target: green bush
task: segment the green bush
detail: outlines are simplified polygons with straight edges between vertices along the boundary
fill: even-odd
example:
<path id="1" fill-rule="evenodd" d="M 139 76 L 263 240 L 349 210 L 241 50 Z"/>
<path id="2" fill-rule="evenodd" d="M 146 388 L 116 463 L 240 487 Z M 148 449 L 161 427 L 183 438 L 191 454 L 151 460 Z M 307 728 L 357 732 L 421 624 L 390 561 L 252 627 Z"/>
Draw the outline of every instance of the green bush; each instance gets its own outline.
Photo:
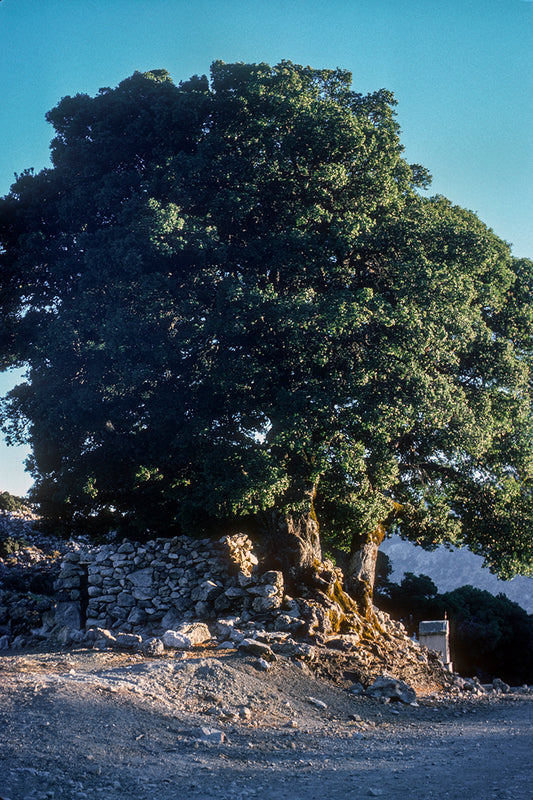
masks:
<path id="1" fill-rule="evenodd" d="M 11 512 L 21 511 L 26 512 L 31 510 L 26 499 L 18 496 L 12 495 L 8 491 L 0 492 L 0 510 Z"/>
<path id="2" fill-rule="evenodd" d="M 10 536 L 7 537 L 7 538 L 0 542 L 0 556 L 4 558 L 8 557 L 16 553 L 27 546 L 27 542 L 23 540 L 17 540 Z"/>
<path id="3" fill-rule="evenodd" d="M 495 596 L 488 592 L 471 586 L 464 586 L 440 595 L 435 584 L 428 576 L 406 573 L 399 585 L 389 580 L 390 571 L 384 570 L 376 581 L 375 602 L 377 606 L 403 622 L 410 634 L 417 634 L 419 622 L 423 620 L 443 619 L 446 614 L 450 621 L 450 647 L 455 669 L 464 676 L 477 676 L 483 681 L 489 681 L 498 676 L 511 685 L 533 683 L 533 615 L 528 614 L 522 607 L 502 594 Z"/>

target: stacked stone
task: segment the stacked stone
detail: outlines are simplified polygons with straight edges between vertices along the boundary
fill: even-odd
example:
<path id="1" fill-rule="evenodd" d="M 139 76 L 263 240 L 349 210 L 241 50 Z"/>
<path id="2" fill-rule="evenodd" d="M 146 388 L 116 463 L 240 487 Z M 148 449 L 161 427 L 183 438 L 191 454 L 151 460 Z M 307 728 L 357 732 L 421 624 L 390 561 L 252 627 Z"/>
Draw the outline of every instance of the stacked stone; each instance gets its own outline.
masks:
<path id="1" fill-rule="evenodd" d="M 231 567 L 229 561 L 223 558 L 223 549 L 220 544 L 209 539 L 195 540 L 182 536 L 170 540 L 158 539 L 139 545 L 126 540 L 117 548 L 110 546 L 101 547 L 88 567 L 88 591 L 87 626 L 109 627 L 129 632 L 139 628 L 171 627 L 178 619 L 207 616 L 210 611 L 211 601 L 223 592 Z"/>
<path id="2" fill-rule="evenodd" d="M 258 564 L 258 559 L 253 550 L 253 544 L 247 535 L 241 534 L 223 537 L 221 541 L 227 553 L 229 559 L 236 573 L 240 575 L 242 584 L 246 586 L 246 580 L 242 580 L 244 578 L 249 578 Z"/>
<path id="3" fill-rule="evenodd" d="M 80 563 L 81 559 L 80 552 L 71 551 L 64 555 L 59 576 L 54 583 L 54 588 L 56 592 L 55 621 L 57 626 L 66 626 L 73 629 L 80 629 L 82 621 L 82 605 L 81 588 L 86 574 L 84 566 Z"/>
<path id="4" fill-rule="evenodd" d="M 57 622 L 72 628 L 88 627 L 109 628 L 129 633 L 133 632 L 167 630 L 188 619 L 217 619 L 222 612 L 262 613 L 281 608 L 284 596 L 282 573 L 272 571 L 260 575 L 257 570 L 258 564 L 250 538 L 239 533 L 216 541 L 209 539 L 198 540 L 183 536 L 170 539 L 158 539 L 139 544 L 125 540 L 119 545 L 105 545 L 85 554 L 71 552 L 65 557 L 55 588 L 58 593 Z"/>

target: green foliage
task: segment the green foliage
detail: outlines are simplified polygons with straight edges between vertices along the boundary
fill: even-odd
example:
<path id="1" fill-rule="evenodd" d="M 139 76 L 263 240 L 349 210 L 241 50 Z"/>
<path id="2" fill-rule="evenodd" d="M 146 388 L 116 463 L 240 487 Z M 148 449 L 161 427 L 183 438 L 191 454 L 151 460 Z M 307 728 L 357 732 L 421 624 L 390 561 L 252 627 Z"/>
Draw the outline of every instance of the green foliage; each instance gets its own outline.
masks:
<path id="1" fill-rule="evenodd" d="M 495 597 L 488 592 L 469 586 L 465 586 L 440 596 L 440 605 L 448 608 L 454 645 L 454 658 L 464 674 L 472 675 L 478 673 L 501 678 L 512 685 L 519 685 L 533 682 L 533 616 L 501 594 Z"/>
<path id="2" fill-rule="evenodd" d="M 0 510 L 11 512 L 19 512 L 17 511 L 27 512 L 30 510 L 28 501 L 25 498 L 13 495 L 6 491 L 2 491 L 0 494 Z"/>
<path id="3" fill-rule="evenodd" d="M 213 63 L 211 75 L 175 85 L 164 71 L 138 74 L 94 96 L 66 97 L 47 115 L 55 130 L 51 169 L 23 173 L 0 204 L 0 276 L 5 324 L 0 340 L 2 365 L 28 365 L 27 381 L 10 392 L 1 416 L 10 439 L 31 442 L 34 497 L 46 514 L 69 525 L 80 519 L 150 531 L 173 527 L 199 533 L 217 520 L 249 517 L 269 509 L 304 511 L 312 495 L 327 547 L 348 547 L 351 539 L 385 522 L 428 547 L 443 541 L 468 544 L 505 575 L 533 568 L 531 536 L 533 459 L 530 392 L 533 264 L 512 259 L 507 246 L 472 214 L 440 197 L 425 199 L 416 190 L 429 184 L 428 172 L 403 160 L 392 95 L 384 90 L 364 96 L 351 90 L 351 76 L 343 70 L 315 70 L 283 61 L 279 65 Z"/>
<path id="4" fill-rule="evenodd" d="M 13 555 L 28 546 L 28 543 L 24 540 L 14 539 L 11 535 L 0 541 L 0 557 L 4 558 L 9 557 Z"/>

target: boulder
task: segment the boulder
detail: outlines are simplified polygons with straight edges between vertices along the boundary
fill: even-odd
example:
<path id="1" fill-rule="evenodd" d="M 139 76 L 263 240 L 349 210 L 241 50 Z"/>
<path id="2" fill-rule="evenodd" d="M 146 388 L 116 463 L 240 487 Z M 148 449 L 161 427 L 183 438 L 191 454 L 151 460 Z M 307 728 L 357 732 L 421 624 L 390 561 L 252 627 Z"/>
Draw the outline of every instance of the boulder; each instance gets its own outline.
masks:
<path id="1" fill-rule="evenodd" d="M 272 642 L 271 647 L 274 653 L 284 656 L 283 657 L 307 660 L 313 660 L 316 656 L 316 648 L 312 645 L 307 643 L 297 642 L 291 639 L 284 641 Z"/>
<path id="2" fill-rule="evenodd" d="M 115 635 L 116 642 L 116 646 L 121 649 L 134 650 L 139 650 L 141 646 L 142 641 L 142 637 L 140 635 L 129 633 L 117 632 Z"/>
<path id="3" fill-rule="evenodd" d="M 388 675 L 380 675 L 374 682 L 365 692 L 365 695 L 377 699 L 386 699 L 399 701 L 406 704 L 410 704 L 416 702 L 416 691 L 405 682 Z"/>
<path id="4" fill-rule="evenodd" d="M 492 683 L 493 688 L 496 692 L 505 693 L 510 693 L 510 686 L 503 681 L 499 678 L 495 678 Z"/>
<path id="5" fill-rule="evenodd" d="M 175 608 L 171 608 L 166 612 L 161 621 L 161 626 L 168 630 L 173 629 L 178 629 L 180 622 L 183 618 Z"/>
<path id="6" fill-rule="evenodd" d="M 263 613 L 279 608 L 281 604 L 281 598 L 275 594 L 274 596 L 270 596 L 263 597 L 259 596 L 254 599 L 252 605 L 253 609 L 258 613 Z"/>
<path id="7" fill-rule="evenodd" d="M 165 647 L 179 649 L 190 649 L 192 646 L 190 639 L 184 635 L 172 630 L 168 630 L 163 633 L 162 638 Z"/>
<path id="8" fill-rule="evenodd" d="M 478 695 L 485 694 L 486 690 L 481 684 L 478 678 L 474 677 L 475 678 L 463 678 L 463 691 L 473 693 L 471 694 Z"/>
<path id="9" fill-rule="evenodd" d="M 142 625 L 147 621 L 147 616 L 142 608 L 133 608 L 129 615 L 128 614 L 127 622 L 132 625 Z"/>
<path id="10" fill-rule="evenodd" d="M 80 610 L 79 602 L 57 602 L 54 609 L 55 615 L 55 624 L 61 627 L 68 627 L 73 629 L 77 629 L 81 628 Z"/>
<path id="11" fill-rule="evenodd" d="M 165 631 L 162 637 L 163 642 L 166 647 L 181 649 L 190 649 L 194 646 L 207 642 L 212 638 L 208 626 L 203 623 L 185 623 L 178 629 Z"/>
<path id="12" fill-rule="evenodd" d="M 131 572 L 128 576 L 130 582 L 134 584 L 135 587 L 139 589 L 149 589 L 152 587 L 153 577 L 153 569 L 150 567 Z"/>
<path id="13" fill-rule="evenodd" d="M 284 584 L 283 573 L 280 571 L 271 570 L 263 574 L 260 579 L 260 583 L 270 585 L 275 587 L 277 591 L 283 594 L 284 588 Z"/>

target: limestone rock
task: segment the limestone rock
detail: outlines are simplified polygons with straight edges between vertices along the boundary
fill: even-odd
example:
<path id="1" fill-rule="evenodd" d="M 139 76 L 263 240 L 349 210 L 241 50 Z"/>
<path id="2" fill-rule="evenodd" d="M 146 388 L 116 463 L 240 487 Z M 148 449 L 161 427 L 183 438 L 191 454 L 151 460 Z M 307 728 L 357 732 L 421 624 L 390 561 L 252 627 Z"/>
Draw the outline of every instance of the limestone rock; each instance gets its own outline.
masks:
<path id="1" fill-rule="evenodd" d="M 80 629 L 80 616 L 79 603 L 73 602 L 58 602 L 55 607 L 55 623 L 62 627 L 68 627 L 74 629 Z"/>
<path id="2" fill-rule="evenodd" d="M 246 596 L 246 592 L 243 588 L 231 586 L 226 589 L 224 593 L 227 598 L 232 599 L 240 598 Z"/>
<path id="3" fill-rule="evenodd" d="M 268 661 L 274 661 L 276 657 L 270 646 L 255 639 L 245 638 L 238 645 L 238 650 L 243 653 L 247 653 L 258 656 Z"/>
<path id="4" fill-rule="evenodd" d="M 190 649 L 194 646 L 207 642 L 212 638 L 208 627 L 203 623 L 185 623 L 176 630 L 168 630 L 163 634 L 162 639 L 165 646 L 178 649 Z"/>
<path id="5" fill-rule="evenodd" d="M 510 693 L 510 686 L 503 681 L 499 678 L 495 678 L 492 683 L 493 689 L 498 692 L 505 693 Z"/>
<path id="6" fill-rule="evenodd" d="M 283 573 L 280 571 L 271 570 L 266 572 L 262 575 L 260 579 L 260 583 L 273 586 L 277 591 L 283 595 L 284 588 L 284 584 Z"/>
<path id="7" fill-rule="evenodd" d="M 231 617 L 229 618 L 219 619 L 215 624 L 217 634 L 224 638 L 229 638 L 235 629 L 238 619 L 235 617 Z"/>
<path id="8" fill-rule="evenodd" d="M 273 595 L 275 596 L 257 597 L 253 600 L 252 606 L 255 611 L 259 613 L 264 613 L 271 610 L 277 609 L 281 604 L 281 599 L 278 595 Z"/>
<path id="9" fill-rule="evenodd" d="M 142 625 L 147 621 L 147 616 L 143 609 L 139 608 L 133 608 L 129 614 L 127 620 L 128 623 L 132 625 Z"/>
<path id="10" fill-rule="evenodd" d="M 472 678 L 463 678 L 463 691 L 470 692 L 475 695 L 479 695 L 487 693 L 482 685 L 477 677 Z"/>
<path id="11" fill-rule="evenodd" d="M 121 632 L 117 632 L 115 636 L 116 646 L 121 649 L 135 650 L 139 650 L 141 646 L 142 641 L 142 637 L 140 635 L 128 633 Z"/>
<path id="12" fill-rule="evenodd" d="M 325 642 L 327 647 L 346 651 L 352 651 L 356 649 L 360 641 L 361 637 L 357 634 L 353 633 L 354 634 L 344 634 L 329 639 Z"/>
<path id="13" fill-rule="evenodd" d="M 145 656 L 150 657 L 159 657 L 164 655 L 165 649 L 163 641 L 160 638 L 154 637 L 149 639 L 142 642 L 141 647 L 141 651 Z"/>
<path id="14" fill-rule="evenodd" d="M 179 627 L 179 623 L 182 618 L 177 610 L 172 608 L 167 612 L 166 612 L 161 621 L 161 626 L 166 629 L 176 629 Z"/>
<path id="15" fill-rule="evenodd" d="M 153 568 L 144 568 L 130 573 L 128 577 L 135 587 L 139 588 L 148 589 L 152 586 L 153 578 Z"/>
<path id="16" fill-rule="evenodd" d="M 224 732 L 219 730 L 206 727 L 200 727 L 200 733 L 199 738 L 203 741 L 217 744 L 221 744 L 225 742 L 227 738 Z"/>
<path id="17" fill-rule="evenodd" d="M 311 696 L 308 697 L 308 702 L 316 707 L 321 709 L 323 710 L 327 710 L 327 704 L 324 702 L 318 699 Z"/>
<path id="18" fill-rule="evenodd" d="M 397 700 L 403 703 L 408 704 L 416 702 L 416 691 L 405 682 L 388 675 L 380 675 L 374 682 L 365 692 L 365 695 L 377 699 L 387 698 L 391 700 Z"/>

